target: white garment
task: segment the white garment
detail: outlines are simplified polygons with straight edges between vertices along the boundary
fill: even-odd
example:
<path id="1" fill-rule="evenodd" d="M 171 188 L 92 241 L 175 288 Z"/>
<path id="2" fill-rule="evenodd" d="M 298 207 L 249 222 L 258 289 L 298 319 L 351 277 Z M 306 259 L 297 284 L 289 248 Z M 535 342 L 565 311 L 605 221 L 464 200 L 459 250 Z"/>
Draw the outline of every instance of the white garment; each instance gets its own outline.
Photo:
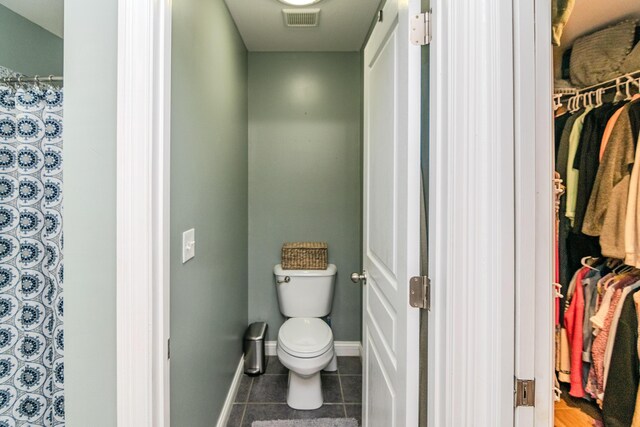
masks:
<path id="1" fill-rule="evenodd" d="M 592 324 L 594 329 L 593 334 L 597 336 L 604 325 L 604 322 L 609 309 L 611 300 L 615 290 L 615 286 L 609 286 L 605 292 L 603 299 L 599 308 L 596 314 L 590 318 Z"/>

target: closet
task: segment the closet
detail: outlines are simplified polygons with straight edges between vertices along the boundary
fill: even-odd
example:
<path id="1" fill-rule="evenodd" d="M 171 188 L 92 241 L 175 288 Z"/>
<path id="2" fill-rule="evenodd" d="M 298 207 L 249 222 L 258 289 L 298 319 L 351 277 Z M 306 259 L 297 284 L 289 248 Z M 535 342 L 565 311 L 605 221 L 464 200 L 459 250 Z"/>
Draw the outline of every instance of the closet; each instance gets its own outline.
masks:
<path id="1" fill-rule="evenodd" d="M 555 135 L 553 147 L 555 162 L 555 264 L 555 369 L 556 381 L 555 426 L 640 426 L 640 320 L 640 152 L 638 145 L 640 130 L 640 3 L 627 1 L 563 1 L 558 1 L 553 29 L 555 77 L 555 91 L 553 97 Z"/>

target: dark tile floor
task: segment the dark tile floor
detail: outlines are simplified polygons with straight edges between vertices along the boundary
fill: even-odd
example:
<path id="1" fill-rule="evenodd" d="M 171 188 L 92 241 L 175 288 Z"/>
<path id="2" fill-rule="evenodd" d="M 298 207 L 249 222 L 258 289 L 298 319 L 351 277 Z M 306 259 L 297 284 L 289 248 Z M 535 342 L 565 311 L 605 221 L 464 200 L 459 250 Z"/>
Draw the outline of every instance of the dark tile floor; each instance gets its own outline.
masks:
<path id="1" fill-rule="evenodd" d="M 322 372 L 322 383 L 324 404 L 321 408 L 311 411 L 294 410 L 286 405 L 286 396 L 288 377 L 288 370 L 281 365 L 277 357 L 268 357 L 266 374 L 255 377 L 243 376 L 241 381 L 227 426 L 232 427 L 250 427 L 252 422 L 259 420 L 337 418 L 345 417 L 356 418 L 360 423 L 361 413 L 361 403 L 362 367 L 359 357 L 338 357 L 338 371 L 334 373 Z"/>

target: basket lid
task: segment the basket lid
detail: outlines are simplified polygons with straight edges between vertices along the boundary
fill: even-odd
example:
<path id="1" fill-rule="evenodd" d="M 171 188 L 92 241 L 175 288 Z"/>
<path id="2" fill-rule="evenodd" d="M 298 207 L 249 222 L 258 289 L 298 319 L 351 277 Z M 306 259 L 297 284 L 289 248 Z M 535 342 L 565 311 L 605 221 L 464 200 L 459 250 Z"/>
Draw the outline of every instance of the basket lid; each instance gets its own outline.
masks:
<path id="1" fill-rule="evenodd" d="M 328 244 L 325 242 L 287 242 L 283 244 L 283 249 L 301 249 L 299 248 L 306 249 L 328 249 Z"/>

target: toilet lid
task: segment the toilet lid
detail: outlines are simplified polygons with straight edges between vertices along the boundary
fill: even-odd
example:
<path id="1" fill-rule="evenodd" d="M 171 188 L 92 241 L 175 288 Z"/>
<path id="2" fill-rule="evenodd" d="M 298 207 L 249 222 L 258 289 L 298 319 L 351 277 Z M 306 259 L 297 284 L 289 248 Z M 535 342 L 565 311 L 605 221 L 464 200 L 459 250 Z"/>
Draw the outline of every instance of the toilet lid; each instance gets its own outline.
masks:
<path id="1" fill-rule="evenodd" d="M 294 356 L 310 358 L 323 354 L 331 348 L 333 344 L 333 337 L 331 329 L 324 321 L 318 318 L 291 318 L 284 323 L 281 327 L 278 334 L 278 343 L 284 351 Z"/>

